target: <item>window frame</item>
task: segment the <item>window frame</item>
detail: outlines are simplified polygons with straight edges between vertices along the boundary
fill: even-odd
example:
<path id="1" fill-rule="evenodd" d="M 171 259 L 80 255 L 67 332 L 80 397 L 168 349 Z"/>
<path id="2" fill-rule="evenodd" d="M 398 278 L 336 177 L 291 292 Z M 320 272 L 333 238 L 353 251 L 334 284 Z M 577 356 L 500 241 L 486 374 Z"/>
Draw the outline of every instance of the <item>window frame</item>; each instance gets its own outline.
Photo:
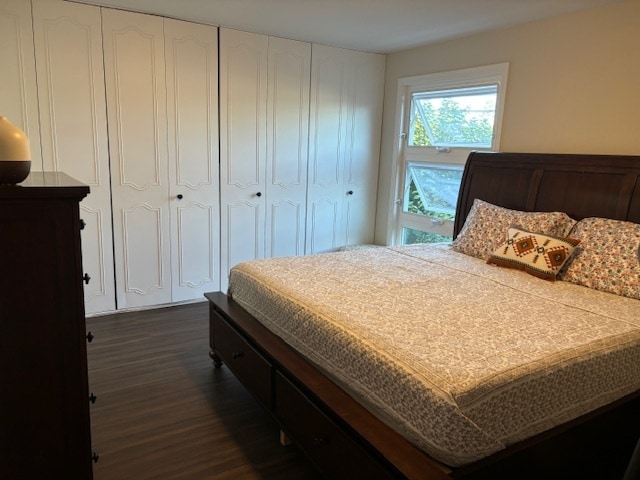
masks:
<path id="1" fill-rule="evenodd" d="M 402 78 L 398 79 L 395 132 L 397 136 L 394 152 L 392 172 L 395 176 L 394 185 L 391 192 L 387 240 L 389 245 L 398 245 L 402 243 L 403 227 L 443 234 L 452 229 L 453 221 L 443 225 L 438 221 L 434 222 L 430 217 L 403 211 L 404 199 L 408 186 L 407 181 L 409 173 L 407 167 L 411 164 L 427 164 L 437 166 L 456 166 L 463 168 L 467 158 L 472 151 L 499 151 L 506 94 L 509 62 L 478 67 Z M 486 85 L 497 84 L 497 97 L 492 144 L 490 148 L 468 147 L 426 147 L 408 146 L 408 134 L 410 126 L 411 104 L 413 94 L 419 92 L 459 89 Z"/>

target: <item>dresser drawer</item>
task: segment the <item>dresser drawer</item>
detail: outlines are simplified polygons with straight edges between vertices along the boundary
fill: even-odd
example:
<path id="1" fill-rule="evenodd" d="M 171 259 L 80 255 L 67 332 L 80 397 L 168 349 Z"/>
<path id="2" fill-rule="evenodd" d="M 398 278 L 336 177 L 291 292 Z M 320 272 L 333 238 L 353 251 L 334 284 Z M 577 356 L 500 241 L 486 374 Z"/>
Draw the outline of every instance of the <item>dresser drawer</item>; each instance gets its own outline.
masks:
<path id="1" fill-rule="evenodd" d="M 213 317 L 212 324 L 214 332 L 214 347 L 217 354 L 228 367 L 253 395 L 268 409 L 272 410 L 272 365 L 244 339 L 240 333 L 231 326 L 223 319 L 217 315 Z"/>
<path id="2" fill-rule="evenodd" d="M 390 474 L 370 456 L 364 448 L 346 435 L 335 422 L 314 405 L 309 398 L 279 372 L 275 373 L 275 415 L 280 421 L 286 434 L 301 446 L 328 478 L 374 478 L 378 479 L 393 478 Z"/>

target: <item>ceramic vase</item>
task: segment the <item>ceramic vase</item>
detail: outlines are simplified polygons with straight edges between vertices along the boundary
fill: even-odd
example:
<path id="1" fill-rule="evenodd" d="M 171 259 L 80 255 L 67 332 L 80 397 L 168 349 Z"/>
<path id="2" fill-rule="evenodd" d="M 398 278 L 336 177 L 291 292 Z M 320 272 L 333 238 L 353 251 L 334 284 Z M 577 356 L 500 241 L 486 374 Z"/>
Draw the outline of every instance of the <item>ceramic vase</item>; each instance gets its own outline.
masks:
<path id="1" fill-rule="evenodd" d="M 15 184 L 21 182 L 29 175 L 31 167 L 31 156 L 28 138 L 22 130 L 14 125 L 4 116 L 0 116 L 0 184 Z"/>

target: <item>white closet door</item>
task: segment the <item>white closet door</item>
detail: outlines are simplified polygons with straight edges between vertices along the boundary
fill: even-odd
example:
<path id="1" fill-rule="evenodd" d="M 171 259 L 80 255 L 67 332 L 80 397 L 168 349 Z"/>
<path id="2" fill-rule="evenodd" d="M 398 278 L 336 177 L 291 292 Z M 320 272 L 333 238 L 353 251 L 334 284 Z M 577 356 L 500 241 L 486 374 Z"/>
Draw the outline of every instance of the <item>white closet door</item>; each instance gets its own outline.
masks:
<path id="1" fill-rule="evenodd" d="M 384 56 L 313 44 L 310 128 L 310 148 L 307 211 L 307 238 L 306 253 L 316 253 L 335 250 L 346 245 L 369 243 L 373 242 L 376 202 L 384 78 Z"/>
<path id="2" fill-rule="evenodd" d="M 219 185 L 218 180 L 219 158 L 218 135 L 218 71 L 217 28 L 174 20 L 165 19 L 165 48 L 166 64 L 169 153 L 169 207 L 171 218 L 172 284 L 172 301 L 203 298 L 203 292 L 219 290 L 219 242 Z"/>
<path id="3" fill-rule="evenodd" d="M 171 302 L 169 218 L 167 203 L 169 197 L 166 110 L 163 20 L 159 17 L 108 9 L 103 9 L 103 36 L 111 166 L 115 263 L 117 298 L 117 308 L 123 308 L 161 304 Z"/>
<path id="4" fill-rule="evenodd" d="M 369 244 L 373 242 L 375 222 L 377 188 L 380 148 L 380 139 L 382 124 L 382 101 L 384 93 L 384 79 L 385 57 L 381 55 L 353 51 L 347 53 L 351 57 L 349 61 L 351 90 L 349 105 L 350 113 L 349 118 L 347 147 L 345 155 L 343 190 L 346 194 L 342 212 L 343 226 L 346 232 L 345 245 Z"/>
<path id="5" fill-rule="evenodd" d="M 265 256 L 272 257 L 299 255 L 304 254 L 305 242 L 305 229 L 308 150 L 308 132 L 311 44 L 274 37 L 269 37 L 268 60 L 267 148 L 266 159 L 266 198 L 267 206 L 266 215 Z"/>
<path id="6" fill-rule="evenodd" d="M 9 121 L 23 130 L 29 139 L 32 158 L 32 170 L 42 170 L 35 66 L 31 11 L 30 2 L 25 0 L 1 0 L 0 5 L 0 64 L 2 66 L 2 79 L 0 83 L 0 115 L 8 117 Z"/>
<path id="7" fill-rule="evenodd" d="M 348 142 L 347 129 L 349 113 L 349 51 L 341 49 L 314 44 L 312 58 L 309 166 L 307 212 L 307 231 L 306 254 L 331 251 L 345 244 L 346 240 L 342 222 L 342 204 L 347 193 L 343 188 L 344 157 Z"/>
<path id="8" fill-rule="evenodd" d="M 267 61 L 268 37 L 255 34 L 220 28 L 220 110 L 221 132 L 220 144 L 221 152 L 220 178 L 221 200 L 221 289 L 226 290 L 229 269 L 239 262 L 264 257 L 266 131 Z"/>
<path id="9" fill-rule="evenodd" d="M 33 0 L 33 18 L 41 125 L 42 149 L 44 169 L 62 171 L 89 185 L 92 192 L 80 203 L 81 216 L 86 225 L 82 232 L 83 269 L 90 277 L 90 282 L 84 286 L 86 312 L 90 314 L 115 310 L 115 287 L 114 282 L 109 168 L 100 9 L 96 7 L 57 0 Z"/>

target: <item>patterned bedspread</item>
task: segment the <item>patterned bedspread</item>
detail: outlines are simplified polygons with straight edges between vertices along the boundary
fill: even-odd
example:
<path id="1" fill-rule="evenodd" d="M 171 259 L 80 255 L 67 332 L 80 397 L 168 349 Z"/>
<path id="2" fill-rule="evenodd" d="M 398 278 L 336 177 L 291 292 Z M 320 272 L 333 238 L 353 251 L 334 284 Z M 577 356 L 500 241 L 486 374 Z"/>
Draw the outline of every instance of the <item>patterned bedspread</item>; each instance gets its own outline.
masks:
<path id="1" fill-rule="evenodd" d="M 445 245 L 415 245 L 402 247 L 382 247 L 299 257 L 259 260 L 238 265 L 231 271 L 229 294 L 251 314 L 304 355 L 385 422 L 435 458 L 454 467 L 481 459 L 512 444 L 640 389 L 640 301 L 601 292 L 564 282 L 548 282 L 518 271 L 487 265 L 483 261 L 452 251 Z"/>

